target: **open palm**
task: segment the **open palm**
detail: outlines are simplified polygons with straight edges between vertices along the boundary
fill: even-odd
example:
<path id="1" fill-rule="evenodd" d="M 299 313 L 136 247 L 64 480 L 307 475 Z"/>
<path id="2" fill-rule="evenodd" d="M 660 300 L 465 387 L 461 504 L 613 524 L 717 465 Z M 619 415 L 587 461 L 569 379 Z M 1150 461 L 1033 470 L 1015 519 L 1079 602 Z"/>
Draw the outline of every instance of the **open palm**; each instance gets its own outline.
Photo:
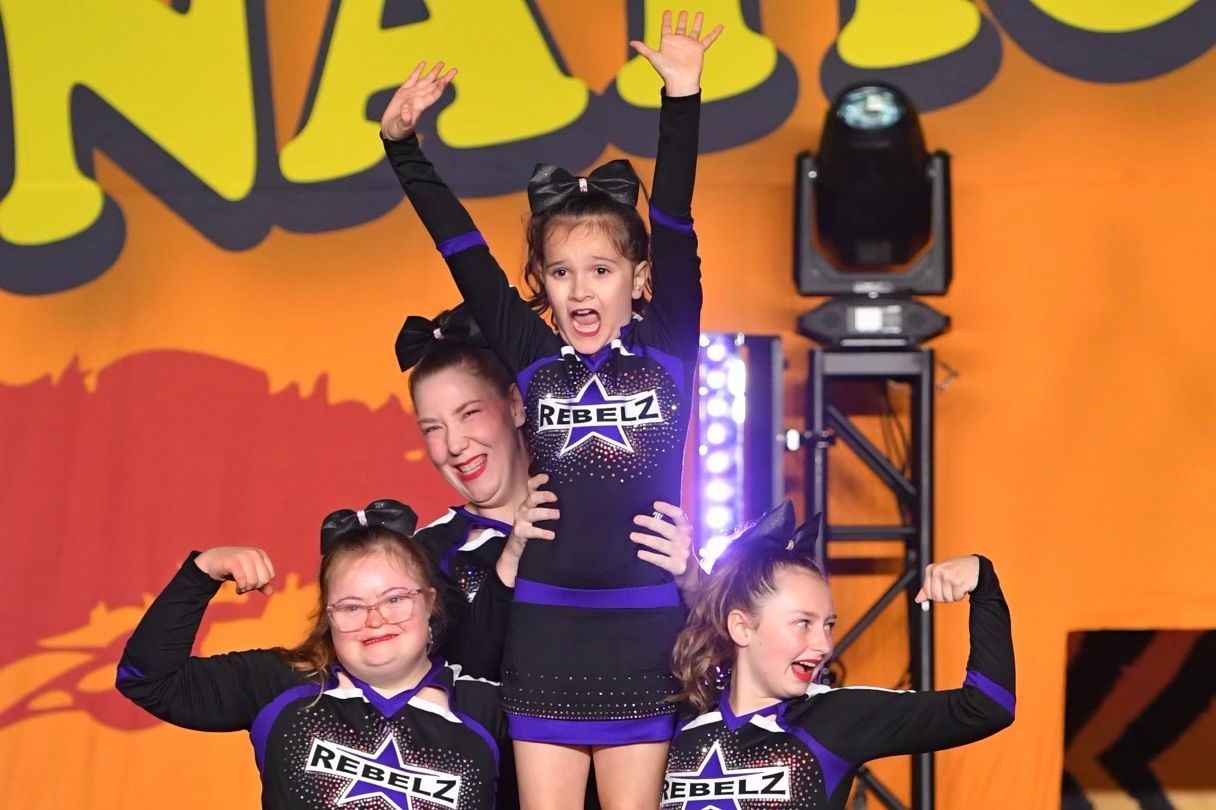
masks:
<path id="1" fill-rule="evenodd" d="M 652 49 L 638 39 L 629 43 L 640 55 L 647 59 L 663 79 L 669 95 L 684 95 L 694 93 L 699 89 L 699 83 L 705 52 L 722 32 L 723 28 L 720 24 L 702 38 L 703 13 L 697 11 L 689 28 L 687 11 L 681 11 L 673 26 L 672 11 L 665 11 L 663 15 L 660 41 L 658 51 Z"/>
<path id="2" fill-rule="evenodd" d="M 387 140 L 399 140 L 405 138 L 415 130 L 421 115 L 437 101 L 458 72 L 454 68 L 443 73 L 444 63 L 440 60 L 427 72 L 425 62 L 420 62 L 393 95 L 388 104 L 382 117 L 382 133 Z"/>

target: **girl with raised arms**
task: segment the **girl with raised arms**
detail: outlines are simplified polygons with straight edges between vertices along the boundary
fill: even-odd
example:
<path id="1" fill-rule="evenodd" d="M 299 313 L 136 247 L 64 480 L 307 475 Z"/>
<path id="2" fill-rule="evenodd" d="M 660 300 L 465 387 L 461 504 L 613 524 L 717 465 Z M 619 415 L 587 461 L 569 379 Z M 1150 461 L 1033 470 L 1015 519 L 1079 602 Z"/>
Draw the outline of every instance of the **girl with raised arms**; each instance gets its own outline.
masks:
<path id="1" fill-rule="evenodd" d="M 917 600 L 947 603 L 970 598 L 971 653 L 961 689 L 919 693 L 860 687 L 832 689 L 817 683 L 819 671 L 832 652 L 836 615 L 826 578 L 810 556 L 814 533 L 793 529 L 793 508 L 787 501 L 734 541 L 709 574 L 672 658 L 692 718 L 682 720 L 669 754 L 661 807 L 665 810 L 716 807 L 722 810 L 760 808 L 844 808 L 856 770 L 868 760 L 892 755 L 928 752 L 966 744 L 991 735 L 1013 722 L 1015 677 L 1009 612 L 991 561 L 979 556 L 956 557 L 927 567 Z"/>
<path id="2" fill-rule="evenodd" d="M 535 530 L 532 521 L 547 517 L 552 494 L 540 488 L 548 479 L 544 474 L 528 479 L 530 457 L 523 432 L 523 404 L 512 376 L 485 343 L 466 305 L 461 305 L 432 318 L 412 314 L 405 321 L 394 348 L 402 371 L 411 371 L 408 388 L 429 460 L 463 502 L 415 533 L 413 539 L 438 571 L 448 630 L 436 641 L 445 660 L 461 665 L 467 673 L 498 680 L 518 561 L 529 538 L 549 538 L 552 533 Z M 687 603 L 698 586 L 701 572 L 692 555 L 691 528 L 683 512 L 673 505 L 657 500 L 630 538 L 639 545 L 639 557 L 671 573 Z M 655 512 L 669 520 L 654 519 Z"/>
<path id="3" fill-rule="evenodd" d="M 323 526 L 318 605 L 307 640 L 293 649 L 249 650 L 205 657 L 189 656 L 206 606 L 225 580 L 234 580 L 239 592 L 271 592 L 275 566 L 262 549 L 227 546 L 191 553 L 165 590 L 152 603 L 127 644 L 118 668 L 117 689 L 151 714 L 174 725 L 204 731 L 248 731 L 262 779 L 262 807 L 317 810 L 380 797 L 384 806 L 487 810 L 495 806 L 499 760 L 507 740 L 496 684 L 462 675 L 459 669 L 429 657 L 430 640 L 443 626 L 442 603 L 436 600 L 436 580 L 428 562 L 410 540 L 416 518 L 408 506 L 386 499 L 359 511 L 341 510 L 327 517 Z"/>
<path id="4" fill-rule="evenodd" d="M 531 531 L 554 542 L 528 544 L 520 561 L 503 666 L 503 696 L 516 749 L 521 800 L 525 807 L 575 807 L 581 804 L 589 761 L 593 756 L 604 807 L 655 807 L 675 711 L 667 698 L 675 687 L 667 661 L 685 613 L 670 575 L 641 559 L 630 536 L 655 499 L 677 504 L 698 337 L 701 297 L 697 243 L 691 220 L 703 57 L 722 28 L 701 36 L 702 18 L 681 13 L 675 21 L 666 13 L 658 50 L 631 42 L 663 78 L 659 142 L 650 209 L 650 236 L 636 210 L 638 180 L 626 161 L 614 161 L 581 178 L 551 166 L 538 166 L 529 185 L 528 263 L 525 271 L 533 294 L 526 303 L 511 286 L 466 212 L 423 155 L 414 131 L 420 114 L 437 100 L 456 72 L 419 65 L 390 101 L 381 123 L 386 150 L 402 186 L 446 261 L 479 326 L 518 383 L 534 472 L 545 473 L 556 500 Z M 556 335 L 541 317 L 551 310 Z"/>

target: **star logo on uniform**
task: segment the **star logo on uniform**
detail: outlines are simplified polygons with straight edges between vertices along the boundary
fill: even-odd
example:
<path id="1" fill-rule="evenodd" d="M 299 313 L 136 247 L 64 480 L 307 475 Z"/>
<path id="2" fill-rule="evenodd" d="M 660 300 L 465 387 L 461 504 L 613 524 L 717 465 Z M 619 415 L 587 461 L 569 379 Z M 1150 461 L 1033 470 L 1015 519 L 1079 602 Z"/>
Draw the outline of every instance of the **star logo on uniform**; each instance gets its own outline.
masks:
<path id="1" fill-rule="evenodd" d="M 566 455 L 594 438 L 632 454 L 634 449 L 625 432 L 625 427 L 664 421 L 656 392 L 652 390 L 622 396 L 608 395 L 598 376 L 593 374 L 574 397 L 566 398 L 544 397 L 539 403 L 538 432 L 558 430 L 569 431 L 559 455 Z"/>
<path id="2" fill-rule="evenodd" d="M 406 764 L 394 736 L 390 733 L 374 754 L 324 740 L 314 739 L 305 770 L 351 780 L 335 800 L 335 807 L 379 797 L 395 810 L 412 810 L 412 800 L 429 802 L 453 810 L 457 807 L 461 780 L 459 776 Z"/>
<path id="3" fill-rule="evenodd" d="M 741 810 L 739 802 L 745 800 L 768 801 L 789 800 L 789 767 L 784 765 L 758 768 L 732 769 L 726 767 L 719 742 L 714 743 L 695 771 L 668 773 L 665 779 L 661 806 L 666 810 Z"/>

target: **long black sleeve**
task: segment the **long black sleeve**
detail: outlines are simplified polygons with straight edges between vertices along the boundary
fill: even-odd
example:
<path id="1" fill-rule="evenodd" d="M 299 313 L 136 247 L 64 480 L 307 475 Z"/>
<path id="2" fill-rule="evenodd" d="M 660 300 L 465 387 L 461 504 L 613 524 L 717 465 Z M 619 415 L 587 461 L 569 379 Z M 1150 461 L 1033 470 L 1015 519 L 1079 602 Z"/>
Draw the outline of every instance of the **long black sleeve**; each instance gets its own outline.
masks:
<path id="1" fill-rule="evenodd" d="M 248 729 L 259 710 L 285 689 L 305 680 L 270 650 L 254 650 L 207 657 L 191 657 L 190 653 L 207 605 L 221 585 L 197 567 L 194 552 L 148 609 L 126 645 L 118 669 L 117 690 L 160 720 L 191 729 L 209 731 L 231 731 Z"/>
<path id="2" fill-rule="evenodd" d="M 384 140 L 385 151 L 403 189 L 447 264 L 461 294 L 491 345 L 512 372 L 517 373 L 535 359 L 557 351 L 561 343 L 541 317 L 533 311 L 513 288 L 462 204 L 442 180 L 422 151 L 417 136 L 412 134 L 401 141 Z"/>
<path id="3" fill-rule="evenodd" d="M 642 328 L 647 342 L 682 356 L 696 356 L 702 300 L 698 243 L 691 216 L 691 206 L 695 179 L 699 136 L 700 94 L 675 98 L 663 96 L 660 118 L 660 130 L 652 197 L 650 201 L 652 297 L 647 307 Z"/>
<path id="4" fill-rule="evenodd" d="M 1009 611 L 991 562 L 980 556 L 980 580 L 971 595 L 970 622 L 971 649 L 966 680 L 960 689 L 931 692 L 901 692 L 860 687 L 837 689 L 808 701 L 812 707 L 803 725 L 819 742 L 852 765 L 883 756 L 926 752 L 958 746 L 987 737 L 1012 724 L 1015 704 L 1015 670 Z"/>

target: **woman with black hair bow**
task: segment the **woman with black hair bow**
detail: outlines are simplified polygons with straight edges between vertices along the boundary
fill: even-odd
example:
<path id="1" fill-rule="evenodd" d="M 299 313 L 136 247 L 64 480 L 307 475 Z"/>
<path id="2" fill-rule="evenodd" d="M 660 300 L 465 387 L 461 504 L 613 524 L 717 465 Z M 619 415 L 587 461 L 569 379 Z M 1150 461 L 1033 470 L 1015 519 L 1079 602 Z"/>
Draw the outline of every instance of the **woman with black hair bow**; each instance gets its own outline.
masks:
<path id="1" fill-rule="evenodd" d="M 357 511 L 341 510 L 326 517 L 322 530 L 319 602 L 306 641 L 291 649 L 249 650 L 205 657 L 189 656 L 205 608 L 225 580 L 234 580 L 239 593 L 271 592 L 275 569 L 264 550 L 246 547 L 220 547 L 193 553 L 149 608 L 127 644 L 118 669 L 117 689 L 157 718 L 182 727 L 205 731 L 249 731 L 262 781 L 263 808 L 324 808 L 377 796 L 393 807 L 493 808 L 501 755 L 509 753 L 496 684 L 468 677 L 430 655 L 431 641 L 445 621 L 432 567 L 410 539 L 417 519 L 410 507 L 387 499 Z"/>

